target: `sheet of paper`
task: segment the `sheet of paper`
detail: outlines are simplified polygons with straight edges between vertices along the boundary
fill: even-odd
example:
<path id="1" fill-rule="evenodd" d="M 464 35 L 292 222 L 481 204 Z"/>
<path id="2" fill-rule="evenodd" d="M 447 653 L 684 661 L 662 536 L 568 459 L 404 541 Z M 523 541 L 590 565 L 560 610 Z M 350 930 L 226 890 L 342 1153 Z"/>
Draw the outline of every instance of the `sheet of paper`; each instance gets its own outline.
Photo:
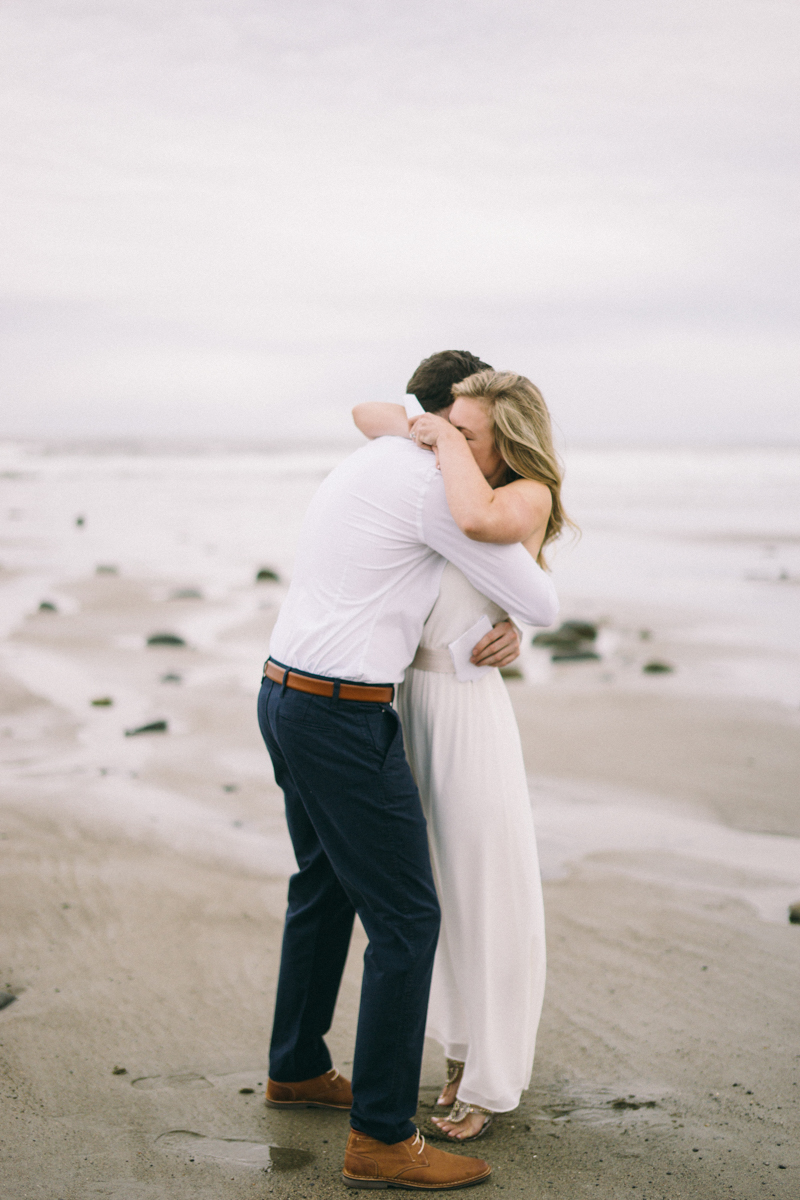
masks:
<path id="1" fill-rule="evenodd" d="M 476 666 L 469 661 L 475 645 L 492 629 L 492 624 L 488 616 L 483 615 L 473 626 L 457 639 L 450 643 L 449 648 L 455 667 L 458 680 L 464 682 L 478 680 L 494 668 L 487 666 Z"/>

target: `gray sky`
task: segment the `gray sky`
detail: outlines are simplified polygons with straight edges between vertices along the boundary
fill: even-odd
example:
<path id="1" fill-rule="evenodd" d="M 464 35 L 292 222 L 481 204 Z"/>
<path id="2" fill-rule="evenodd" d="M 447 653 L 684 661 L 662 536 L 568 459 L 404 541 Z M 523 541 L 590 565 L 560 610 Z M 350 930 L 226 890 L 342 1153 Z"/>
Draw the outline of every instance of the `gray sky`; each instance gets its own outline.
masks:
<path id="1" fill-rule="evenodd" d="M 0 304 L 4 348 L 2 433 L 71 435 L 346 436 L 352 401 L 395 398 L 419 359 L 437 349 L 468 347 L 500 368 L 520 370 L 541 386 L 567 442 L 800 442 L 797 335 L 798 239 L 797 153 L 800 4 L 782 0 L 402 0 L 5 0 L 0 12 L 3 125 L 0 198 L 4 242 Z"/>

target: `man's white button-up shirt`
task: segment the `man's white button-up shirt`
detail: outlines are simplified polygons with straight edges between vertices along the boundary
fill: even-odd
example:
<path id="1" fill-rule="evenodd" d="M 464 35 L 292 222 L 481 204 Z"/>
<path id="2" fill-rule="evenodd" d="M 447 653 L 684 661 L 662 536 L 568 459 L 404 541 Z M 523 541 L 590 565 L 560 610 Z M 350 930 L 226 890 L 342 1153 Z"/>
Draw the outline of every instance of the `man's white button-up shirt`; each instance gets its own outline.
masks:
<path id="1" fill-rule="evenodd" d="M 521 545 L 497 545 L 472 541 L 461 532 L 449 512 L 442 478 L 432 454 L 406 439 L 383 436 L 355 452 L 325 479 L 312 501 L 304 521 L 293 576 L 271 638 L 270 655 L 280 663 L 314 674 L 368 683 L 400 683 L 415 653 L 425 620 L 436 601 L 445 560 L 452 562 L 481 592 L 523 624 L 550 625 L 559 609 L 553 583 Z"/>

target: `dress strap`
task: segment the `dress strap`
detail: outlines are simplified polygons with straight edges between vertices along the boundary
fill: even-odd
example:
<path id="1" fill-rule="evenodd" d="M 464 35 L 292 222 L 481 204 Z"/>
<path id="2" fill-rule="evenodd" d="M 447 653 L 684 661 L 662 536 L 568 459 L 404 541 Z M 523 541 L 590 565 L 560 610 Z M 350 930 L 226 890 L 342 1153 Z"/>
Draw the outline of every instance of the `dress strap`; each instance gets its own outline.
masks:
<path id="1" fill-rule="evenodd" d="M 455 674 L 455 667 L 451 653 L 448 648 L 435 649 L 419 646 L 410 666 L 419 670 L 440 673 Z"/>

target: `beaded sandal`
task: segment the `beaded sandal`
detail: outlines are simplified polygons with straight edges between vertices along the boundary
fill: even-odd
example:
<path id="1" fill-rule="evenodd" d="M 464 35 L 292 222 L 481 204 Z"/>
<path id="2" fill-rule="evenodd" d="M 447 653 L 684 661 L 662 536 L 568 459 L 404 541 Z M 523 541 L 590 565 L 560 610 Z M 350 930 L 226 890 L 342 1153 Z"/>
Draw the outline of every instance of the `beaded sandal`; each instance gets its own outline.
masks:
<path id="1" fill-rule="evenodd" d="M 493 1111 L 479 1105 L 469 1104 L 457 1099 L 447 1118 L 439 1118 L 457 1124 L 464 1120 L 472 1113 L 484 1114 L 483 1123 L 477 1132 L 467 1137 L 459 1138 L 449 1131 L 447 1136 L 459 1142 L 465 1142 L 475 1140 L 483 1135 L 492 1123 L 494 1115 Z"/>
<path id="2" fill-rule="evenodd" d="M 442 1100 L 442 1098 L 446 1090 L 453 1085 L 458 1085 L 463 1075 L 465 1063 L 462 1061 L 446 1058 L 447 1070 L 446 1082 L 437 1101 L 437 1106 L 444 1107 L 448 1107 L 450 1102 Z"/>

